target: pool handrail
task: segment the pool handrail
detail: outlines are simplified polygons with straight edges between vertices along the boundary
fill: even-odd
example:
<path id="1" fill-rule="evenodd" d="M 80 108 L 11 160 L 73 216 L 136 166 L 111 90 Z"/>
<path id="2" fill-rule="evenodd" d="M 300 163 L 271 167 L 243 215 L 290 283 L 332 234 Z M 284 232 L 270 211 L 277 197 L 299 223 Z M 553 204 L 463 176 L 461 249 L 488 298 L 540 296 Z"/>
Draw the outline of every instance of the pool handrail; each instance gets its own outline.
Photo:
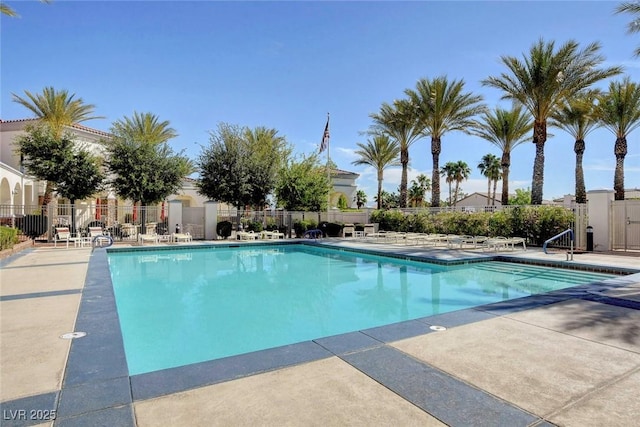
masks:
<path id="1" fill-rule="evenodd" d="M 568 229 L 546 240 L 543 245 L 543 251 L 546 255 L 547 253 L 547 244 L 565 235 L 565 234 L 569 234 L 570 236 L 570 251 L 571 257 L 570 259 L 573 260 L 573 253 L 574 233 L 572 229 Z M 567 254 L 567 260 L 569 260 L 569 252 Z"/>

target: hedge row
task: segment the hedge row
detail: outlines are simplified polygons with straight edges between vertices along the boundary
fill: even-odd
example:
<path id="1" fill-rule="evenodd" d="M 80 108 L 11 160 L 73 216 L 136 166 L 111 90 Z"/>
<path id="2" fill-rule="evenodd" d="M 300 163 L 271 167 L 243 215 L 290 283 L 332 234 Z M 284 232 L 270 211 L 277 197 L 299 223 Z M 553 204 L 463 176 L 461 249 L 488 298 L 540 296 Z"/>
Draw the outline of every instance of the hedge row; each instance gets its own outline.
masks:
<path id="1" fill-rule="evenodd" d="M 373 211 L 369 222 L 379 223 L 379 230 L 392 231 L 485 236 L 525 237 L 530 244 L 542 245 L 545 240 L 556 235 L 570 227 L 575 218 L 574 214 L 565 208 L 552 206 L 522 207 L 518 206 L 511 209 L 492 213 L 478 212 L 453 212 L 405 214 L 400 211 L 386 210 Z"/>

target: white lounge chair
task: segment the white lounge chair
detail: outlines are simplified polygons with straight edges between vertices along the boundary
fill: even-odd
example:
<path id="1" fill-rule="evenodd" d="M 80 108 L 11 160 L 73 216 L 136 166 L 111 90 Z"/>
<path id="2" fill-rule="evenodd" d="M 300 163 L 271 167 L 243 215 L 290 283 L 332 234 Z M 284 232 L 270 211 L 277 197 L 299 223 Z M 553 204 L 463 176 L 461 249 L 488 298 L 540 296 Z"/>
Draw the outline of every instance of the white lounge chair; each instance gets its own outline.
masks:
<path id="1" fill-rule="evenodd" d="M 55 227 L 54 243 L 54 247 L 57 247 L 57 241 L 66 241 L 66 248 L 70 247 L 69 246 L 69 242 L 73 242 L 75 247 L 83 245 L 82 238 L 73 235 L 68 227 Z"/>
<path id="2" fill-rule="evenodd" d="M 255 240 L 258 238 L 259 234 L 252 231 L 246 232 L 242 231 L 238 231 L 236 234 L 238 240 Z"/>
<path id="3" fill-rule="evenodd" d="M 355 237 L 355 225 L 353 224 L 345 224 L 343 228 L 342 235 L 343 238 L 348 236 L 346 235 L 348 235 L 351 237 Z"/>
<path id="4" fill-rule="evenodd" d="M 192 241 L 192 237 L 190 233 L 186 232 L 187 233 L 173 233 L 172 236 L 172 241 L 176 243 L 181 242 L 190 242 Z"/>
<path id="5" fill-rule="evenodd" d="M 158 243 L 159 239 L 157 233 L 152 233 L 154 234 L 139 234 L 138 237 L 138 242 L 143 245 L 144 243 L 145 242 Z"/>
<path id="6" fill-rule="evenodd" d="M 491 238 L 487 239 L 484 244 L 484 248 L 490 250 L 492 249 L 496 251 L 501 250 L 514 250 L 517 244 L 522 244 L 524 250 L 526 250 L 526 242 L 524 238 L 520 237 L 511 237 L 509 238 L 501 236 Z"/>

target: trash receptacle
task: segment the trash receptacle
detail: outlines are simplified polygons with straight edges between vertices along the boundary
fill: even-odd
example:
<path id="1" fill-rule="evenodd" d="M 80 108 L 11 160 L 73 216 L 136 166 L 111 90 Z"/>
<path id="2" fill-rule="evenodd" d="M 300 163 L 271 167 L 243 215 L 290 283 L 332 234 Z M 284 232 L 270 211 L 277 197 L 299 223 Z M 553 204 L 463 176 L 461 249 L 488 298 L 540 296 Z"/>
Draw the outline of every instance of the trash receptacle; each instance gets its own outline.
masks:
<path id="1" fill-rule="evenodd" d="M 591 226 L 587 226 L 586 231 L 586 246 L 587 246 L 586 250 L 589 251 L 593 251 L 594 246 L 593 239 L 593 227 Z"/>

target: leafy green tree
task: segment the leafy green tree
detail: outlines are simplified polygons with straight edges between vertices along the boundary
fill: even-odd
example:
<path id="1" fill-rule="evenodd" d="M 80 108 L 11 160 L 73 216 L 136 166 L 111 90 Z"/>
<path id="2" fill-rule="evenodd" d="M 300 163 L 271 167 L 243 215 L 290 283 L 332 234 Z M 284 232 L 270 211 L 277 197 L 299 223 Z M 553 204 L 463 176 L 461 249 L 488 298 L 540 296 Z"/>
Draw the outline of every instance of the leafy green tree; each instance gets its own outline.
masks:
<path id="1" fill-rule="evenodd" d="M 595 113 L 596 102 L 598 91 L 589 90 L 581 92 L 574 97 L 570 99 L 565 100 L 552 115 L 549 124 L 563 130 L 570 134 L 574 139 L 574 151 L 576 155 L 575 178 L 575 193 L 576 203 L 586 203 L 587 201 L 582 158 L 586 149 L 585 140 L 586 136 L 599 125 Z"/>
<path id="2" fill-rule="evenodd" d="M 616 13 L 628 13 L 633 16 L 632 20 L 628 25 L 628 33 L 632 34 L 640 32 L 640 2 L 635 1 L 633 2 L 624 2 L 619 5 L 616 9 Z M 634 52 L 635 57 L 640 57 L 640 46 Z"/>
<path id="3" fill-rule="evenodd" d="M 339 199 L 338 197 L 337 207 L 342 210 L 350 208 L 349 207 L 348 202 L 346 197 L 344 194 L 340 194 Z"/>
<path id="4" fill-rule="evenodd" d="M 358 209 L 360 209 L 365 205 L 367 201 L 367 197 L 366 193 L 362 190 L 358 190 L 354 198 L 354 202 L 355 202 Z"/>
<path id="5" fill-rule="evenodd" d="M 425 195 L 427 191 L 430 191 L 431 187 L 431 181 L 425 174 L 421 174 L 416 177 L 416 179 L 412 181 L 412 185 L 409 190 L 409 200 L 412 207 L 420 207 L 424 206 L 425 202 Z"/>
<path id="6" fill-rule="evenodd" d="M 480 171 L 488 180 L 488 187 L 487 196 L 488 200 L 491 199 L 491 205 L 495 205 L 495 196 L 497 181 L 500 180 L 502 171 L 501 168 L 501 163 L 499 159 L 494 155 L 489 153 L 489 154 L 484 155 L 481 161 L 477 166 Z M 491 197 L 491 186 L 492 182 L 494 185 L 493 197 Z"/>
<path id="7" fill-rule="evenodd" d="M 220 123 L 216 132 L 210 132 L 210 144 L 204 147 L 196 163 L 200 173 L 200 178 L 196 184 L 201 194 L 209 198 L 231 204 L 241 209 L 249 205 L 262 209 L 267 201 L 267 196 L 274 190 L 278 172 L 282 165 L 289 157 L 291 150 L 284 137 L 279 136 L 276 130 L 259 127 L 253 130 L 235 125 Z"/>
<path id="8" fill-rule="evenodd" d="M 76 94 L 71 94 L 66 90 L 57 90 L 52 87 L 45 87 L 41 93 L 32 93 L 25 90 L 25 98 L 12 93 L 13 101 L 23 106 L 29 110 L 38 118 L 40 123 L 46 124 L 54 138 L 62 138 L 65 127 L 86 121 L 103 117 L 92 115 L 95 108 L 93 104 L 85 104 L 81 98 L 74 99 Z M 43 205 L 47 205 L 51 199 L 51 195 L 55 183 L 51 181 L 47 181 L 43 201 Z"/>
<path id="9" fill-rule="evenodd" d="M 400 207 L 406 207 L 407 203 L 407 189 L 409 154 L 409 147 L 420 137 L 421 127 L 417 110 L 409 100 L 395 100 L 392 105 L 383 102 L 379 112 L 370 115 L 374 122 L 369 133 L 375 136 L 380 135 L 386 135 L 398 144 L 402 171 L 400 189 Z"/>
<path id="10" fill-rule="evenodd" d="M 521 104 L 530 112 L 534 119 L 533 132 L 533 142 L 536 146 L 536 153 L 533 167 L 532 188 L 532 203 L 538 205 L 542 203 L 544 178 L 544 146 L 547 139 L 547 120 L 564 100 L 602 80 L 621 73 L 623 68 L 616 66 L 599 69 L 604 60 L 598 43 L 592 43 L 580 51 L 578 43 L 572 40 L 555 49 L 555 43 L 541 39 L 530 48 L 529 54 L 522 61 L 515 57 L 502 56 L 501 60 L 510 73 L 503 73 L 498 77 L 490 77 L 482 81 L 483 85 L 494 87 L 504 91 L 503 99 L 511 99 Z"/>
<path id="11" fill-rule="evenodd" d="M 596 112 L 601 125 L 614 133 L 616 137 L 614 152 L 616 159 L 616 164 L 614 176 L 614 200 L 625 200 L 624 181 L 624 162 L 627 152 L 627 135 L 640 126 L 640 86 L 627 77 L 620 81 L 610 82 L 607 92 L 599 96 Z"/>
<path id="12" fill-rule="evenodd" d="M 156 117 L 148 112 L 142 115 L 134 114 L 134 118 L 125 118 L 115 121 L 111 129 L 112 138 L 105 143 L 107 155 L 106 166 L 112 177 L 109 181 L 117 195 L 125 199 L 130 199 L 135 203 L 139 202 L 143 205 L 150 205 L 160 202 L 168 196 L 177 192 L 182 186 L 182 179 L 193 171 L 192 162 L 181 152 L 175 153 L 163 136 L 158 136 L 156 140 L 150 135 L 163 135 L 158 129 L 168 129 L 168 122 L 155 122 L 156 126 L 146 128 L 148 133 L 142 132 L 137 125 L 140 118 L 145 122 L 144 116 L 150 119 Z"/>
<path id="13" fill-rule="evenodd" d="M 247 149 L 250 154 L 250 172 L 252 193 L 251 204 L 257 208 L 261 208 L 266 204 L 268 195 L 273 191 L 279 172 L 291 155 L 292 149 L 284 136 L 279 135 L 277 130 L 264 127 L 258 127 L 254 129 L 245 129 L 245 138 L 247 145 Z"/>
<path id="14" fill-rule="evenodd" d="M 528 188 L 527 190 L 521 189 L 515 189 L 516 196 L 510 198 L 508 202 L 509 205 L 531 205 L 531 190 Z"/>
<path id="15" fill-rule="evenodd" d="M 501 201 L 502 205 L 507 205 L 509 198 L 509 179 L 511 159 L 511 153 L 513 149 L 522 144 L 527 140 L 526 135 L 531 131 L 533 126 L 530 114 L 519 105 L 515 105 L 509 110 L 503 109 L 499 107 L 492 111 L 484 111 L 479 119 L 473 123 L 472 134 L 480 137 L 490 142 L 502 150 L 502 156 L 500 161 L 500 165 L 502 170 L 502 192 Z M 493 199 L 495 200 L 495 186 Z"/>
<path id="16" fill-rule="evenodd" d="M 464 80 L 449 81 L 446 75 L 432 79 L 422 79 L 417 82 L 415 90 L 408 89 L 404 91 L 409 97 L 411 103 L 417 111 L 420 120 L 422 136 L 431 136 L 431 149 L 433 165 L 432 182 L 432 206 L 436 207 L 440 205 L 440 177 L 439 156 L 441 152 L 441 139 L 446 132 L 457 131 L 468 133 L 473 122 L 472 118 L 486 109 L 481 103 L 483 98 L 479 95 L 464 91 Z"/>
<path id="17" fill-rule="evenodd" d="M 72 211 L 72 226 L 75 230 L 75 202 L 86 198 L 97 192 L 101 187 L 104 180 L 104 175 L 98 163 L 98 159 L 88 151 L 80 147 L 76 143 L 72 134 L 67 132 L 58 137 L 48 125 L 44 124 L 26 127 L 26 133 L 15 139 L 17 150 L 23 160 L 23 165 L 28 173 L 41 180 L 46 180 L 59 195 L 70 200 Z"/>
<path id="18" fill-rule="evenodd" d="M 369 165 L 376 169 L 378 182 L 377 195 L 376 199 L 378 204 L 376 208 L 381 209 L 382 198 L 380 197 L 382 190 L 384 171 L 388 166 L 396 166 L 400 164 L 398 160 L 398 155 L 400 151 L 400 147 L 397 141 L 391 139 L 385 134 L 381 134 L 373 136 L 373 140 L 368 140 L 366 145 L 361 143 L 357 143 L 358 148 L 354 153 L 359 157 L 351 164 L 358 165 Z"/>
<path id="19" fill-rule="evenodd" d="M 330 189 L 330 184 L 324 167 L 320 166 L 317 153 L 306 157 L 304 156 L 299 160 L 294 159 L 290 160 L 281 168 L 275 190 L 275 193 L 278 205 L 287 210 L 298 211 L 322 211 L 327 209 L 327 199 Z"/>

